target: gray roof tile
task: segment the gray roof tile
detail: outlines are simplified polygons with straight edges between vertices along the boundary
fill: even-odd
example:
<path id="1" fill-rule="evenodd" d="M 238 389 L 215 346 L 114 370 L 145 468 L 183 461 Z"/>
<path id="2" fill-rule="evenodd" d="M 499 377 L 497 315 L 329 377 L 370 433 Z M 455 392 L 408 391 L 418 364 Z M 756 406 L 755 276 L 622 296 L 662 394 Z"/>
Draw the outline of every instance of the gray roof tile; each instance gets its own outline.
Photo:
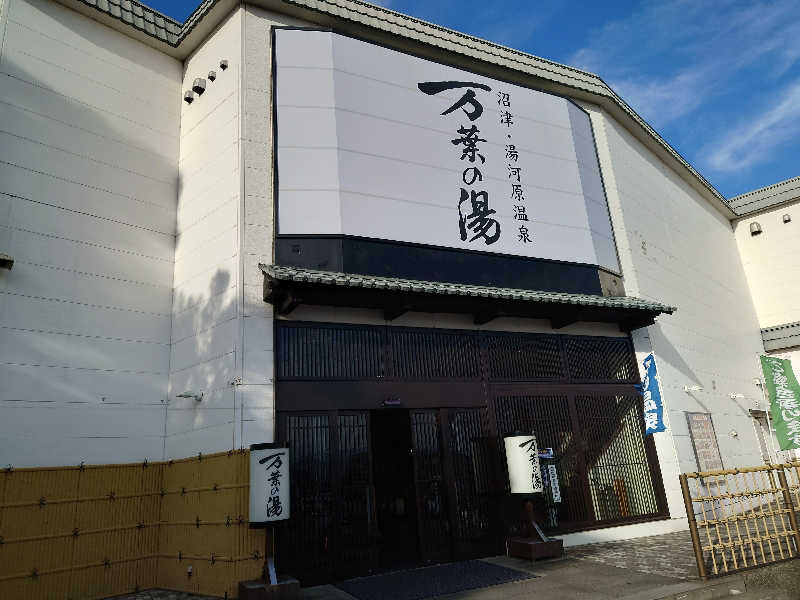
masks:
<path id="1" fill-rule="evenodd" d="M 795 177 L 790 179 L 737 196 L 730 199 L 730 203 L 737 215 L 744 216 L 788 202 L 800 199 L 800 177 Z"/>
<path id="2" fill-rule="evenodd" d="M 766 351 L 777 351 L 800 346 L 800 322 L 794 322 L 761 329 L 761 331 L 764 347 Z"/>
<path id="3" fill-rule="evenodd" d="M 452 283 L 423 281 L 385 277 L 314 270 L 283 266 L 263 264 L 259 266 L 264 274 L 276 280 L 324 284 L 338 286 L 419 292 L 441 295 L 451 295 L 506 299 L 566 305 L 591 306 L 640 310 L 671 314 L 678 309 L 664 304 L 627 296 L 617 297 L 492 287 Z"/>

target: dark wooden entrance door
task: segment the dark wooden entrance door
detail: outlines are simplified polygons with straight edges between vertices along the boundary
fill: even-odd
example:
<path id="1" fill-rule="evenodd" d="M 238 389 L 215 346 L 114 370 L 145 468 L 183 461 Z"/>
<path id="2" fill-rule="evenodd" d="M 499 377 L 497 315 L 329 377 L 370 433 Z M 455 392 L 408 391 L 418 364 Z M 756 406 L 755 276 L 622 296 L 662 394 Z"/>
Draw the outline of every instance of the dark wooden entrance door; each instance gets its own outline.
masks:
<path id="1" fill-rule="evenodd" d="M 279 420 L 279 437 L 290 449 L 291 496 L 292 518 L 287 522 L 282 546 L 284 551 L 282 568 L 288 572 L 297 573 L 309 581 L 323 580 L 372 571 L 376 565 L 376 525 L 370 447 L 370 411 L 329 411 L 322 413 L 283 413 Z"/>
<path id="2" fill-rule="evenodd" d="M 491 500 L 497 491 L 492 462 L 494 442 L 488 434 L 487 413 L 483 408 L 445 409 L 412 410 L 411 421 L 419 533 L 422 559 L 426 562 L 440 562 L 488 555 L 497 551 L 496 504 Z"/>

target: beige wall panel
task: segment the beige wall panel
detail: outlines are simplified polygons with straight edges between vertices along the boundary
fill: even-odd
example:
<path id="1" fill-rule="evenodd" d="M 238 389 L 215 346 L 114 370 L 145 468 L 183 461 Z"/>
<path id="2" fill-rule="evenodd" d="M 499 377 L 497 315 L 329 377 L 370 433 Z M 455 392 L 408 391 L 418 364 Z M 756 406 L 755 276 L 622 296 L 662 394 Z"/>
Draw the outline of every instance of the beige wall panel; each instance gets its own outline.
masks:
<path id="1" fill-rule="evenodd" d="M 212 595 L 236 597 L 238 581 L 258 577 L 263 563 L 264 533 L 247 527 L 248 487 L 248 452 L 234 452 L 163 463 L 89 466 L 80 468 L 17 470 L 3 474 L 0 484 L 0 533 L 6 542 L 0 545 L 0 597 L 44 599 L 63 596 L 65 589 L 71 598 L 100 598 L 155 587 Z M 39 499 L 46 490 L 48 502 L 40 508 Z M 191 577 L 186 573 L 189 565 L 194 569 Z M 107 498 L 113 490 L 117 499 Z M 30 577 L 35 568 L 39 577 Z M 195 520 L 199 515 L 201 522 L 198 528 Z"/>

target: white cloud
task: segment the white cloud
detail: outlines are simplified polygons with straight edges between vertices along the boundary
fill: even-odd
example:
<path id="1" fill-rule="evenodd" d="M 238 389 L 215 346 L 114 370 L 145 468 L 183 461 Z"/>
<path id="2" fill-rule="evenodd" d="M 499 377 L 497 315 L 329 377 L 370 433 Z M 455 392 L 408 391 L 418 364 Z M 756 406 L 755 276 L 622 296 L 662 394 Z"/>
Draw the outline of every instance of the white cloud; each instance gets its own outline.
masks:
<path id="1" fill-rule="evenodd" d="M 723 172 L 730 172 L 739 170 L 767 160 L 773 151 L 790 141 L 796 140 L 800 132 L 800 81 L 796 81 L 785 88 L 779 98 L 766 111 L 752 119 L 745 121 L 727 133 L 708 153 L 707 163 L 714 169 Z"/>
<path id="2" fill-rule="evenodd" d="M 795 0 L 783 0 L 768 3 L 724 1 L 710 3 L 670 0 L 643 4 L 642 8 L 622 19 L 609 22 L 590 36 L 588 44 L 570 57 L 567 63 L 599 74 L 640 114 L 657 127 L 662 127 L 695 111 L 727 89 L 727 85 L 744 71 L 766 62 L 762 77 L 779 79 L 800 60 L 800 14 Z"/>

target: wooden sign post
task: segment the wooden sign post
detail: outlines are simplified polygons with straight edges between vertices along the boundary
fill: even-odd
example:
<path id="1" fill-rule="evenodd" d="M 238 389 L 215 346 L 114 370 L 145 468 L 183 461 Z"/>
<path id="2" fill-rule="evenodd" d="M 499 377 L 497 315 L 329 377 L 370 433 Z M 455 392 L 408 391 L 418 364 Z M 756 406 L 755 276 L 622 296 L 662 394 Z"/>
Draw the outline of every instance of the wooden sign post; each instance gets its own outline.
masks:
<path id="1" fill-rule="evenodd" d="M 240 600 L 291 599 L 299 597 L 299 582 L 295 579 L 278 579 L 275 567 L 275 523 L 289 519 L 290 515 L 290 471 L 289 448 L 274 444 L 263 443 L 250 446 L 250 467 L 249 524 L 250 528 L 265 528 L 265 557 L 263 580 L 239 583 L 239 596 Z"/>
<path id="2" fill-rule="evenodd" d="M 533 494 L 544 492 L 537 440 L 534 434 L 513 433 L 504 438 L 511 495 L 528 496 L 523 502 L 523 513 L 521 519 L 520 536 L 509 538 L 507 546 L 509 556 L 535 560 L 539 558 L 556 557 L 563 555 L 563 541 L 549 538 L 545 535 L 535 520 Z"/>

